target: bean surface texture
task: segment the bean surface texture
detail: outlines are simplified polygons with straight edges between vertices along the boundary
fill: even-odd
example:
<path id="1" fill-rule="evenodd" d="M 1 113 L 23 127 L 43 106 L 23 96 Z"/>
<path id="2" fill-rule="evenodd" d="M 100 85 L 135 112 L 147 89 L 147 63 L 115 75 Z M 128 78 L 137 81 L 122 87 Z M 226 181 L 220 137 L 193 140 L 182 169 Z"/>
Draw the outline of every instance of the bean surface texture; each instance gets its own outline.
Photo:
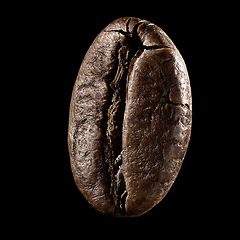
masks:
<path id="1" fill-rule="evenodd" d="M 95 209 L 106 215 L 116 217 L 125 217 L 140 216 L 158 204 L 169 190 L 176 178 L 187 150 L 190 137 L 192 120 L 192 106 L 191 91 L 188 73 L 183 59 L 176 47 L 171 40 L 161 28 L 147 21 L 132 17 L 125 17 L 116 20 L 109 24 L 96 38 L 87 52 L 81 65 L 71 97 L 68 136 L 68 144 L 71 163 L 71 167 L 76 185 L 87 200 Z"/>

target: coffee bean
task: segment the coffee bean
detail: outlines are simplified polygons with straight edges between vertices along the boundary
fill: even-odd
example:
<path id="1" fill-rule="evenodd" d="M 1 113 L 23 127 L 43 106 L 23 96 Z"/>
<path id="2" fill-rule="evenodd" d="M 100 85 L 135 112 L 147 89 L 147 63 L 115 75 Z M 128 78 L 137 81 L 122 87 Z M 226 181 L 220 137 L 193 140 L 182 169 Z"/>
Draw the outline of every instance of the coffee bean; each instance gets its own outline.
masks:
<path id="1" fill-rule="evenodd" d="M 77 186 L 87 200 L 95 209 L 104 214 L 115 217 L 129 217 L 142 215 L 160 202 L 169 190 L 176 178 L 179 171 L 189 143 L 192 119 L 192 108 L 191 91 L 188 73 L 183 59 L 176 47 L 171 40 L 161 28 L 147 21 L 136 18 L 125 17 L 116 20 L 108 25 L 96 38 L 87 52 L 80 68 L 73 90 L 70 107 L 68 142 L 72 172 Z"/>

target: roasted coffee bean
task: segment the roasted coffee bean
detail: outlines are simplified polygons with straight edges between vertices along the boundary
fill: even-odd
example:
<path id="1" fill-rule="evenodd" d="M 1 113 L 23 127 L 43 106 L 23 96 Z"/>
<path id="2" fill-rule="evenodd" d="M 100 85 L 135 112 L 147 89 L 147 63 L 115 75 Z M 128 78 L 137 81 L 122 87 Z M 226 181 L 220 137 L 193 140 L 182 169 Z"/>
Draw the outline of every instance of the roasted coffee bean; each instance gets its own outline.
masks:
<path id="1" fill-rule="evenodd" d="M 115 217 L 129 217 L 142 215 L 160 202 L 169 190 L 176 178 L 179 171 L 189 143 L 192 119 L 192 104 L 189 77 L 183 58 L 171 40 L 161 28 L 147 21 L 132 17 L 125 17 L 116 20 L 108 25 L 96 38 L 87 52 L 80 68 L 73 90 L 70 107 L 68 142 L 72 172 L 77 186 L 87 200 L 95 209 L 104 214 Z"/>

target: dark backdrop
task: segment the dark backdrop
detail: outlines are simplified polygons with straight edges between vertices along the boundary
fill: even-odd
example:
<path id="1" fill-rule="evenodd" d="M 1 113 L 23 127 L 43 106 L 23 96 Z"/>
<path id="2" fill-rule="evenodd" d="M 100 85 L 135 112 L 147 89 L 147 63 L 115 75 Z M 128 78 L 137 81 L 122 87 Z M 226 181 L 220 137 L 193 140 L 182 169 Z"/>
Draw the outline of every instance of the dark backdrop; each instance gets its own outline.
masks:
<path id="1" fill-rule="evenodd" d="M 144 231 L 156 233 L 156 229 L 160 229 L 162 233 L 172 234 L 176 232 L 184 236 L 192 233 L 205 235 L 212 229 L 214 221 L 222 216 L 218 209 L 220 195 L 218 195 L 219 183 L 214 174 L 221 175 L 216 167 L 212 165 L 215 151 L 221 151 L 221 145 L 214 146 L 217 131 L 215 127 L 217 123 L 214 116 L 219 113 L 219 108 L 214 99 L 216 80 L 216 67 L 213 63 L 212 58 L 217 52 L 217 44 L 219 39 L 216 35 L 220 28 L 218 24 L 221 18 L 213 8 L 193 3 L 153 2 L 149 1 L 132 3 L 128 2 L 114 2 L 104 3 L 100 1 L 96 3 L 90 1 L 85 3 L 69 4 L 60 1 L 55 5 L 43 5 L 36 7 L 25 17 L 22 24 L 27 35 L 23 45 L 30 49 L 28 57 L 28 67 L 31 80 L 29 85 L 32 90 L 26 100 L 34 105 L 33 109 L 29 107 L 30 116 L 27 121 L 32 123 L 29 135 L 35 172 L 30 171 L 30 178 L 29 182 L 34 184 L 33 194 L 28 200 L 31 204 L 31 216 L 43 219 L 43 228 L 56 229 L 58 233 L 66 229 L 77 234 L 86 231 L 87 227 L 91 225 L 94 233 L 94 227 L 104 234 L 109 234 L 109 229 L 114 230 L 115 234 L 125 236 L 128 229 L 135 233 Z M 71 171 L 67 145 L 68 115 L 72 89 L 80 66 L 86 52 L 96 36 L 104 27 L 117 18 L 129 16 L 145 19 L 156 24 L 164 30 L 176 45 L 185 60 L 189 73 L 191 83 L 193 99 L 193 117 L 192 134 L 189 147 L 179 175 L 166 197 L 155 207 L 149 212 L 138 218 L 121 219 L 113 219 L 102 215 L 93 209 L 84 198 L 75 185 Z"/>

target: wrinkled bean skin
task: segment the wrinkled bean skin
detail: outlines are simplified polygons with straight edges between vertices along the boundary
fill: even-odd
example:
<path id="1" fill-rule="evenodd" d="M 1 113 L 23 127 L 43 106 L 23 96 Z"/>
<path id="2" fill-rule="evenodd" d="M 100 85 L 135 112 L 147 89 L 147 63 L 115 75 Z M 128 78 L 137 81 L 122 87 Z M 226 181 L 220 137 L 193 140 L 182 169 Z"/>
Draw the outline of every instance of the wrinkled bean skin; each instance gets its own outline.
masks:
<path id="1" fill-rule="evenodd" d="M 177 176 L 185 156 L 190 138 L 192 119 L 192 103 L 190 83 L 188 73 L 183 59 L 176 47 L 168 36 L 157 26 L 147 21 L 136 18 L 125 17 L 116 20 L 108 25 L 96 38 L 88 50 L 82 63 L 73 89 L 70 107 L 68 138 L 68 144 L 71 163 L 71 167 L 76 185 L 87 200 L 94 208 L 103 214 L 114 217 L 128 217 L 139 216 L 148 211 L 161 201 L 171 187 Z"/>

